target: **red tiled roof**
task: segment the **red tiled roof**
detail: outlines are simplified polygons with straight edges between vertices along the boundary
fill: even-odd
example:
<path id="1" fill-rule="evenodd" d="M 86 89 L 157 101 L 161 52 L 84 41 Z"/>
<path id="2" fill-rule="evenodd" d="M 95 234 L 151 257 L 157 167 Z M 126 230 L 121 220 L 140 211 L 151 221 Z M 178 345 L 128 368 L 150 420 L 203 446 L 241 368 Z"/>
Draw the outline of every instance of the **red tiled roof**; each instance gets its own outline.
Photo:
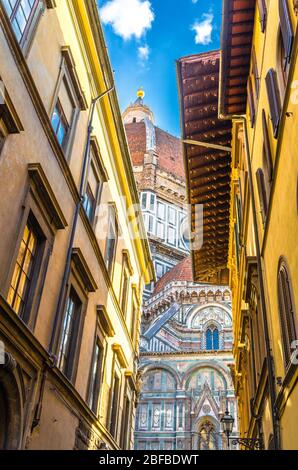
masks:
<path id="1" fill-rule="evenodd" d="M 159 128 L 155 126 L 156 138 L 156 151 L 158 158 L 158 167 L 162 170 L 166 171 L 184 180 L 185 176 L 182 146 L 180 139 L 175 137 Z M 132 160 L 134 166 L 142 165 L 146 151 L 146 127 L 144 122 L 133 123 L 125 124 L 125 128 Z"/>
<path id="2" fill-rule="evenodd" d="M 176 265 L 169 271 L 156 283 L 153 295 L 155 295 L 160 292 L 171 282 L 178 281 L 182 281 L 193 282 L 192 265 L 191 257 L 189 255 Z"/>

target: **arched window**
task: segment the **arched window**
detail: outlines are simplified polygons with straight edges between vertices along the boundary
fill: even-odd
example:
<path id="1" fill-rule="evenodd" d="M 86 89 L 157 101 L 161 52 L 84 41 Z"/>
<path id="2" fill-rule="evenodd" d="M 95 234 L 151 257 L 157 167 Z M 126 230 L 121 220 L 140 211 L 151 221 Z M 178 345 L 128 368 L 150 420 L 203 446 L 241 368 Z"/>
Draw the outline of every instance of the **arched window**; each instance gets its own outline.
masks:
<path id="1" fill-rule="evenodd" d="M 215 327 L 209 327 L 206 332 L 206 350 L 218 350 L 219 348 L 219 332 L 217 328 Z"/>
<path id="2" fill-rule="evenodd" d="M 292 292 L 291 283 L 289 273 L 286 264 L 282 261 L 280 264 L 278 275 L 278 291 L 279 309 L 280 319 L 282 338 L 284 357 L 286 367 L 288 366 L 290 361 L 292 350 L 291 350 L 293 341 L 297 340 L 297 330 Z"/>
<path id="3" fill-rule="evenodd" d="M 219 348 L 219 333 L 217 327 L 213 332 L 213 348 L 214 350 L 218 350 Z"/>
<path id="4" fill-rule="evenodd" d="M 206 420 L 200 427 L 199 432 L 199 440 L 198 444 L 199 450 L 217 450 L 218 448 L 218 444 L 216 434 L 217 434 L 214 426 L 210 421 Z"/>

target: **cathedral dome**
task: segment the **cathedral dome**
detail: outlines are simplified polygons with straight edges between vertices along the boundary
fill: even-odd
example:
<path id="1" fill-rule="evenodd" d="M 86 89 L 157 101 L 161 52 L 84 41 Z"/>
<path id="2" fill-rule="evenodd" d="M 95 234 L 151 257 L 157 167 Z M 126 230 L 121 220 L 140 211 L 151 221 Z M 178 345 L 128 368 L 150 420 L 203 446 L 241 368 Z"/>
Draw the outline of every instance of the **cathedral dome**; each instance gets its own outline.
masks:
<path id="1" fill-rule="evenodd" d="M 177 281 L 193 282 L 192 264 L 190 255 L 181 261 L 176 265 L 169 271 L 156 283 L 153 295 L 155 295 L 162 291 L 169 283 Z"/>

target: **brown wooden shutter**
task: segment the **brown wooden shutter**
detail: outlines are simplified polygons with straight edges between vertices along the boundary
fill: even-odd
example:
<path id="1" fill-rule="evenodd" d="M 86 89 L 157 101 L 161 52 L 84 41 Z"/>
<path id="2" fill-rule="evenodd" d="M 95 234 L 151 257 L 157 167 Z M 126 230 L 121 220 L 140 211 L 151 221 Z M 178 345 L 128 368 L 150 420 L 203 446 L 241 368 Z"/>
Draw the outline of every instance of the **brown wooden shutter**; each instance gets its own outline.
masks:
<path id="1" fill-rule="evenodd" d="M 250 115 L 250 119 L 251 127 L 255 126 L 254 125 L 255 117 L 255 105 L 253 91 L 251 79 L 249 76 L 247 86 L 248 100 Z"/>
<path id="2" fill-rule="evenodd" d="M 257 0 L 258 7 L 259 11 L 261 25 L 261 29 L 263 33 L 264 32 L 266 28 L 267 14 L 267 8 L 265 0 Z"/>
<path id="3" fill-rule="evenodd" d="M 290 59 L 293 43 L 294 35 L 288 7 L 288 0 L 279 0 L 279 14 L 282 37 L 283 42 L 286 55 L 286 61 L 285 59 L 284 69 L 287 65 L 290 61 Z"/>
<path id="4" fill-rule="evenodd" d="M 272 181 L 273 169 L 272 156 L 270 143 L 267 124 L 266 115 L 264 108 L 262 111 L 262 120 L 263 136 L 264 150 L 266 161 L 267 170 L 268 174 L 268 179 L 270 183 Z"/>
<path id="5" fill-rule="evenodd" d="M 268 206 L 266 190 L 263 169 L 259 168 L 256 173 L 257 184 L 258 188 L 259 198 L 260 202 L 261 212 L 263 224 L 265 224 L 265 222 L 267 214 Z"/>
<path id="6" fill-rule="evenodd" d="M 252 65 L 254 80 L 255 87 L 256 93 L 257 99 L 259 95 L 259 75 L 257 63 L 255 51 L 255 49 L 253 46 L 252 51 Z"/>
<path id="7" fill-rule="evenodd" d="M 270 69 L 267 74 L 265 78 L 270 110 L 270 115 L 272 123 L 274 136 L 277 139 L 280 120 L 281 112 L 281 107 L 279 91 L 278 87 L 276 71 L 274 69 Z"/>

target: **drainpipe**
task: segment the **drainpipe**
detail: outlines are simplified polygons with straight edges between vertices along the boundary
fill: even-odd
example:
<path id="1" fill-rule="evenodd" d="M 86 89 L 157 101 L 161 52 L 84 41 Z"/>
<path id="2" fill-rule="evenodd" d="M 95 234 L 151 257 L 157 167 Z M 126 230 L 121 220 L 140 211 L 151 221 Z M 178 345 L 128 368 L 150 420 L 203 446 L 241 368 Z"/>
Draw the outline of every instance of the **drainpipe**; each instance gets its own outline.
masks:
<path id="1" fill-rule="evenodd" d="M 32 433 L 34 429 L 40 422 L 42 410 L 42 406 L 44 394 L 46 379 L 47 378 L 46 365 L 44 364 L 43 366 L 40 385 L 38 401 L 36 406 L 35 409 L 34 417 L 32 423 L 31 429 L 31 433 Z"/>
<path id="2" fill-rule="evenodd" d="M 49 347 L 50 354 L 54 354 L 53 350 L 55 345 L 56 330 L 60 313 L 65 300 L 66 288 L 70 273 L 72 252 L 73 246 L 77 225 L 80 209 L 82 205 L 84 197 L 84 188 L 89 159 L 91 142 L 91 137 L 93 129 L 93 122 L 96 104 L 104 97 L 113 91 L 115 86 L 113 82 L 111 87 L 93 99 L 91 103 L 91 109 L 87 133 L 87 139 L 84 154 L 83 165 L 80 183 L 79 194 L 79 199 L 76 205 L 74 215 L 73 221 L 67 253 L 65 268 L 61 285 L 58 300 L 54 321 L 51 340 Z"/>

